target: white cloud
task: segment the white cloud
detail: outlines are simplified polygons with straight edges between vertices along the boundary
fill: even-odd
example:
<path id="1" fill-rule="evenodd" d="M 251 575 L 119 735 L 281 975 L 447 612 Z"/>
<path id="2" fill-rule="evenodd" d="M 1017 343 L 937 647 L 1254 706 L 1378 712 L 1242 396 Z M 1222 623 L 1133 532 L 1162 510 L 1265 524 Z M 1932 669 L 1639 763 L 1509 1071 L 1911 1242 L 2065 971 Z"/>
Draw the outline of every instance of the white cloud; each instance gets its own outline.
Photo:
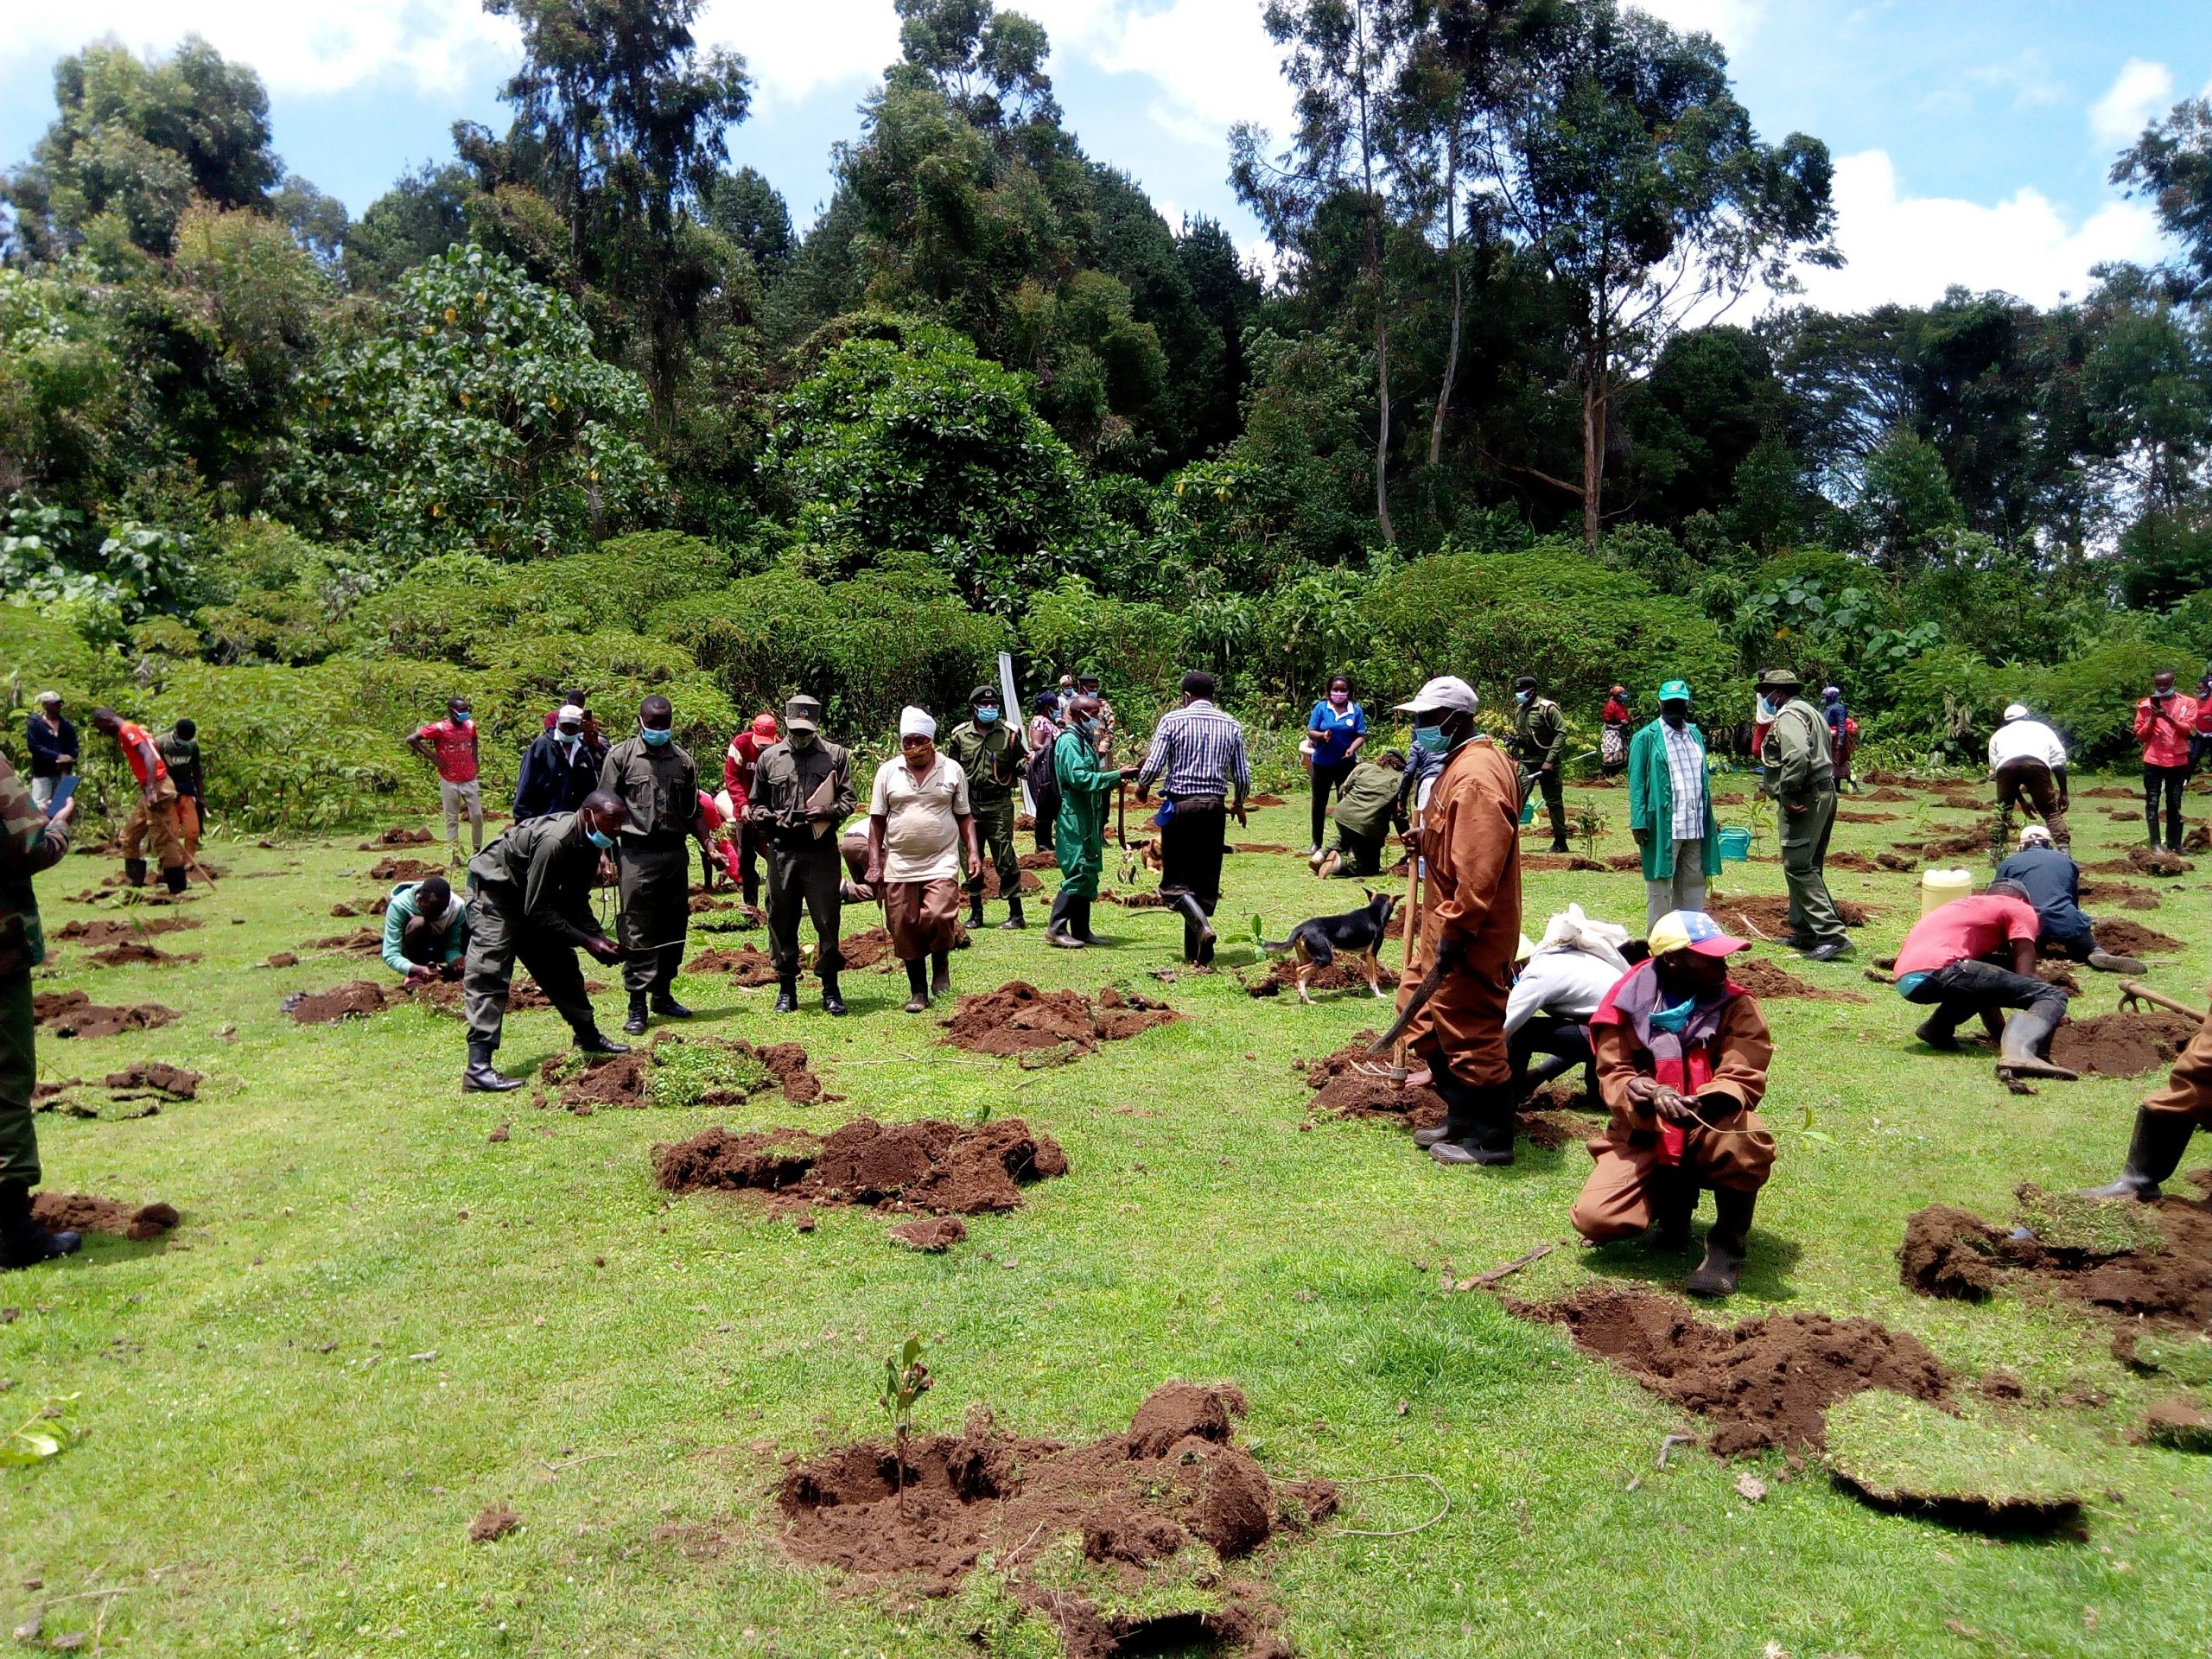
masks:
<path id="1" fill-rule="evenodd" d="M 1758 26 L 1765 9 L 1765 0 L 1630 0 L 1633 7 L 1662 19 L 1682 33 L 1702 32 L 1713 35 L 1732 54 L 1741 51 Z"/>
<path id="2" fill-rule="evenodd" d="M 2155 216 L 2139 202 L 2112 201 L 2074 226 L 2043 193 L 2026 187 L 1993 206 L 1957 199 L 1904 195 L 1888 152 L 1876 149 L 1839 159 L 1834 183 L 1839 245 L 1849 262 L 1840 270 L 1802 270 L 1805 302 L 1832 310 L 1859 311 L 1888 301 L 1921 304 L 1936 300 L 1951 284 L 2007 292 L 2041 306 L 2087 291 L 2092 266 L 2113 260 L 2153 261 L 2161 252 Z"/>
<path id="3" fill-rule="evenodd" d="M 2012 89 L 2012 107 L 2022 110 L 2058 103 L 2064 99 L 2064 89 L 2052 73 L 2043 52 L 2029 47 L 2012 57 L 1967 71 L 1964 77 L 1967 82 Z"/>
<path id="4" fill-rule="evenodd" d="M 2131 143 L 2154 117 L 2164 114 L 2174 100 L 2175 80 L 2171 71 L 2164 64 L 2132 57 L 2122 67 L 2104 95 L 2089 107 L 2088 117 L 2092 134 L 2107 146 Z"/>

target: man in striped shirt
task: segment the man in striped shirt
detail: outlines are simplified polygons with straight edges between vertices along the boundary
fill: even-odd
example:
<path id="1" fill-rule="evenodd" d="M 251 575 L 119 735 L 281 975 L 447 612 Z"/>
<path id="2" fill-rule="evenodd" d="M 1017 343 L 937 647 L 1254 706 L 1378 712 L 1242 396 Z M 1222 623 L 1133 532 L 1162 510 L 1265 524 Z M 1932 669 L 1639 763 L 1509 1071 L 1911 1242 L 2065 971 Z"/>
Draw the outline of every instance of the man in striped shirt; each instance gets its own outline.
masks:
<path id="1" fill-rule="evenodd" d="M 1249 760 L 1240 723 L 1213 704 L 1213 677 L 1202 671 L 1192 671 L 1182 680 L 1182 707 L 1160 719 L 1136 780 L 1138 800 L 1144 802 L 1156 780 L 1163 795 L 1160 845 L 1162 865 L 1160 895 L 1185 916 L 1185 960 L 1198 966 L 1211 963 L 1216 936 L 1208 920 L 1218 903 L 1226 817 L 1233 815 L 1242 825 L 1250 783 Z"/>

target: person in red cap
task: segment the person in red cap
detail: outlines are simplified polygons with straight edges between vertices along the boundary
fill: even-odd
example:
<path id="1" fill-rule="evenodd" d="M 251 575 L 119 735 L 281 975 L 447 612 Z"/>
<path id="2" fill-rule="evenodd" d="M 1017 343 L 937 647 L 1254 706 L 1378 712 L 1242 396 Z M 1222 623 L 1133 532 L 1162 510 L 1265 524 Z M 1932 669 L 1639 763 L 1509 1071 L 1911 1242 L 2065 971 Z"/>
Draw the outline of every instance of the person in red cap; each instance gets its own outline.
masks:
<path id="1" fill-rule="evenodd" d="M 1592 1244 L 1637 1237 L 1651 1249 L 1687 1249 L 1700 1189 L 1713 1190 L 1716 1211 L 1703 1260 L 1684 1287 L 1695 1295 L 1721 1297 L 1734 1293 L 1743 1268 L 1758 1192 L 1770 1178 L 1777 1143 L 1755 1109 L 1765 1091 L 1773 1043 L 1757 1000 L 1726 977 L 1726 957 L 1747 945 L 1726 933 L 1703 912 L 1675 911 L 1661 918 L 1648 932 L 1651 956 L 1620 979 L 1589 1020 L 1600 1092 L 1611 1116 L 1605 1132 L 1586 1144 L 1595 1164 L 1571 1212 L 1573 1228 Z"/>
<path id="2" fill-rule="evenodd" d="M 773 714 L 764 710 L 754 716 L 748 728 L 733 738 L 726 750 L 723 779 L 727 803 L 722 809 L 731 825 L 736 849 L 731 875 L 741 886 L 743 903 L 757 909 L 760 887 L 759 861 L 762 842 L 760 827 L 748 822 L 746 810 L 760 753 L 779 741 L 778 724 Z"/>

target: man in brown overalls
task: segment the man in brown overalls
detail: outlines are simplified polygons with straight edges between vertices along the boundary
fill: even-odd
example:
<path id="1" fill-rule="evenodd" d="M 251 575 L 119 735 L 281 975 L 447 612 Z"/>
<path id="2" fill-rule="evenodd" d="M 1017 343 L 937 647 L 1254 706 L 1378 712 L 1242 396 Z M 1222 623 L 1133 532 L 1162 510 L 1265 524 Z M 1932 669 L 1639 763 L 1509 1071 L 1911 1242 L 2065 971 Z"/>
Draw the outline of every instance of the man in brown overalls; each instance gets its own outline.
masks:
<path id="1" fill-rule="evenodd" d="M 1432 679 L 1399 710 L 1413 715 L 1414 746 L 1447 757 L 1421 807 L 1421 850 L 1426 879 L 1418 937 L 1398 994 L 1403 1008 L 1440 952 L 1446 961 L 1437 986 L 1406 1029 L 1407 1048 L 1426 1063 L 1448 1110 L 1445 1124 L 1414 1136 L 1438 1163 L 1511 1164 L 1516 1101 L 1503 1023 L 1521 925 L 1518 821 L 1522 797 L 1517 770 L 1494 744 L 1474 731 L 1475 692 L 1463 680 L 1449 676 Z"/>
<path id="2" fill-rule="evenodd" d="M 2209 1015 L 2174 1063 L 2166 1086 L 2140 1103 L 2124 1169 L 2118 1179 L 2106 1186 L 2089 1190 L 2084 1196 L 2155 1202 L 2161 1197 L 2160 1184 L 2175 1173 L 2196 1128 L 2212 1127 L 2212 1013 Z"/>

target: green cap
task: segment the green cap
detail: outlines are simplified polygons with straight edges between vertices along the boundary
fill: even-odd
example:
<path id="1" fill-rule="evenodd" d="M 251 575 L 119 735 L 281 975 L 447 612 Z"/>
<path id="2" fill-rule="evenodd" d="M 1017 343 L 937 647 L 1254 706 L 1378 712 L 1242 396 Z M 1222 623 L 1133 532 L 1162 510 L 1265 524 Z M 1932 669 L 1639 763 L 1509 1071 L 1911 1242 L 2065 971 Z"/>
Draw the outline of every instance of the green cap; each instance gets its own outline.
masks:
<path id="1" fill-rule="evenodd" d="M 1662 702 L 1674 700 L 1689 702 L 1691 696 L 1690 690 L 1686 681 L 1677 678 L 1664 682 L 1659 690 L 1658 700 Z"/>

